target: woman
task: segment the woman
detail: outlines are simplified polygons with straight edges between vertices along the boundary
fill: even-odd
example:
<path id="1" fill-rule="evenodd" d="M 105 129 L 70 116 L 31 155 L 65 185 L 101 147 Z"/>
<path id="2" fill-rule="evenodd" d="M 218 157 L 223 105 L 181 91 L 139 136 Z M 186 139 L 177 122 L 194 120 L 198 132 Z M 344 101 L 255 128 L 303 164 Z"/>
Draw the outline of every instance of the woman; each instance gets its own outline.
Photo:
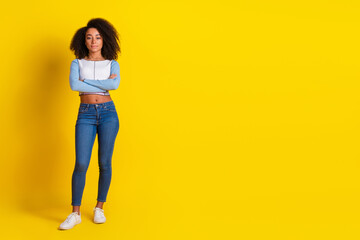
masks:
<path id="1" fill-rule="evenodd" d="M 85 184 L 86 172 L 90 161 L 92 149 L 96 134 L 98 134 L 99 153 L 98 151 L 99 175 L 97 203 L 94 209 L 94 223 L 104 223 L 106 219 L 104 214 L 103 205 L 106 199 L 110 184 L 112 172 L 111 164 L 115 140 L 119 129 L 119 121 L 116 109 L 114 103 L 110 97 L 109 90 L 114 90 L 118 88 L 120 81 L 120 67 L 117 61 L 117 52 L 120 52 L 118 33 L 111 23 L 101 18 L 90 19 L 86 27 L 81 28 L 75 33 L 70 46 L 76 57 L 71 64 L 69 81 L 71 89 L 79 92 L 81 102 L 75 127 L 75 139 L 76 159 L 75 166 L 72 177 L 72 204 L 73 208 L 72 212 L 60 226 L 60 229 L 70 229 L 81 222 L 80 206 Z"/>

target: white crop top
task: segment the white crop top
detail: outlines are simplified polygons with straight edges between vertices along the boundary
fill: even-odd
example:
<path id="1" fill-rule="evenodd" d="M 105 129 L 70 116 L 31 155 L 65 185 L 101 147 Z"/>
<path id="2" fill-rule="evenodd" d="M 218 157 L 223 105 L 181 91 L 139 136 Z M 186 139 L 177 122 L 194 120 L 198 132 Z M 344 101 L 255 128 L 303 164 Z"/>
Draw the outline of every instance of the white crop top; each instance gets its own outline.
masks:
<path id="1" fill-rule="evenodd" d="M 74 59 L 71 64 L 70 77 L 70 85 L 71 89 L 75 91 L 79 91 L 79 95 L 88 94 L 110 95 L 108 90 L 113 90 L 118 88 L 120 81 L 120 66 L 116 60 L 110 60 L 94 61 L 82 59 Z M 109 78 L 112 73 L 118 75 L 113 79 Z M 83 80 L 85 81 L 80 81 L 80 79 Z"/>

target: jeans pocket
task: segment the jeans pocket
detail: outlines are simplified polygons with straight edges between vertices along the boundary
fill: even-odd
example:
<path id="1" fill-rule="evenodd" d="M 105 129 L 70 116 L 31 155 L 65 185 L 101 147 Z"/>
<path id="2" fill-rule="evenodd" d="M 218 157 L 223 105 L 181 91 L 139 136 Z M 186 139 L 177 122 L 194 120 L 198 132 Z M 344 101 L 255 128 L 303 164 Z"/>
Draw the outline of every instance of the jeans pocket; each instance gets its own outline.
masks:
<path id="1" fill-rule="evenodd" d="M 112 112 L 116 112 L 116 109 L 114 105 L 110 105 L 108 106 L 104 106 L 104 110 L 107 111 Z"/>
<path id="2" fill-rule="evenodd" d="M 79 113 L 83 113 L 89 110 L 88 109 L 86 106 L 81 106 L 79 109 Z"/>

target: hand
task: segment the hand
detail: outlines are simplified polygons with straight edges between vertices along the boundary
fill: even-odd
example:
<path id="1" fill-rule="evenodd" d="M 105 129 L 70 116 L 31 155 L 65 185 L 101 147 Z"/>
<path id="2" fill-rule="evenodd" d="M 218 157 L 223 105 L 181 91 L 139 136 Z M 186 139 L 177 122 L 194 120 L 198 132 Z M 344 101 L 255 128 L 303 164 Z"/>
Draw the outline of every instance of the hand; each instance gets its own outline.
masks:
<path id="1" fill-rule="evenodd" d="M 113 79 L 118 75 L 116 74 L 111 74 L 109 78 L 109 79 Z"/>

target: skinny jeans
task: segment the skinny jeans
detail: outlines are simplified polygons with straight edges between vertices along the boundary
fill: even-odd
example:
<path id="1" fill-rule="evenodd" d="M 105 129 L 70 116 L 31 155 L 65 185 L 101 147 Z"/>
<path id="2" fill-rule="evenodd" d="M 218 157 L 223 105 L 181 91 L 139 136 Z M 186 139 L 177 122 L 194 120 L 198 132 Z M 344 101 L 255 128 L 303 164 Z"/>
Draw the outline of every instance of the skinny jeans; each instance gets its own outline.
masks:
<path id="1" fill-rule="evenodd" d="M 75 129 L 75 144 L 76 158 L 75 165 L 72 176 L 72 201 L 71 205 L 80 207 L 82 199 L 85 184 L 86 174 L 90 162 L 93 145 L 96 135 L 98 135 L 98 161 L 99 169 L 98 192 L 97 201 L 106 202 L 108 192 L 112 175 L 112 158 L 116 137 L 119 130 L 119 121 L 115 105 L 113 101 L 109 101 L 104 103 L 94 104 L 80 103 Z"/>

